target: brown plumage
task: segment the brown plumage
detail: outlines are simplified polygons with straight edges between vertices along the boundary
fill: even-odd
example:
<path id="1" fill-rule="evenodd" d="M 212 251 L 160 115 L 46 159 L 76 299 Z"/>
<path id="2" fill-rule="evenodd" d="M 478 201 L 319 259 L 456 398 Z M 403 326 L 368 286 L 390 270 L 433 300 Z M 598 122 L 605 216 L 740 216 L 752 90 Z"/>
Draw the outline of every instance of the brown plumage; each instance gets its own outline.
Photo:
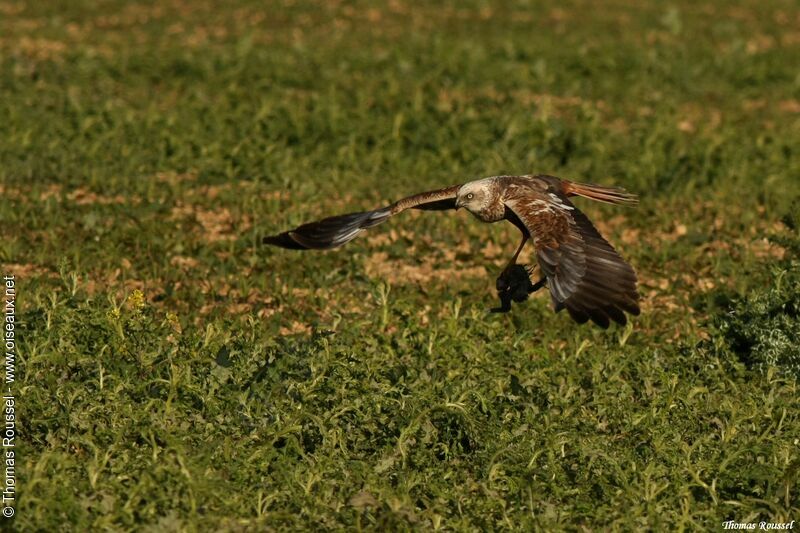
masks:
<path id="1" fill-rule="evenodd" d="M 265 243 L 292 249 L 327 249 L 337 247 L 353 239 L 363 231 L 407 209 L 438 210 L 465 208 L 480 220 L 489 223 L 507 219 L 522 232 L 522 242 L 498 280 L 498 291 L 503 284 L 505 293 L 527 286 L 534 287 L 530 282 L 509 288 L 507 282 L 520 252 L 529 238 L 533 240 L 538 264 L 549 289 L 555 311 L 566 309 L 572 318 L 581 324 L 589 320 L 606 329 L 611 320 L 623 325 L 627 322 L 626 313 L 639 315 L 637 280 L 634 270 L 599 233 L 586 216 L 571 203 L 569 197 L 580 196 L 602 202 L 623 205 L 637 205 L 636 197 L 621 189 L 573 182 L 546 175 L 532 176 L 497 176 L 410 196 L 381 209 L 332 217 L 299 226 L 293 230 L 264 238 Z"/>

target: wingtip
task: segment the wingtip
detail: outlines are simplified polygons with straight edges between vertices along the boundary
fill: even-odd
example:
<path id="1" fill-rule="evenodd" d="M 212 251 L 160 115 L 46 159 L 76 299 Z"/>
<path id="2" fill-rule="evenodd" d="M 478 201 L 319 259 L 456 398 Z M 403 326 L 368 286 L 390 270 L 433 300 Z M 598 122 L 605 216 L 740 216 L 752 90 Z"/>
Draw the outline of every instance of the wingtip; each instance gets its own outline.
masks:
<path id="1" fill-rule="evenodd" d="M 301 250 L 306 248 L 292 238 L 289 231 L 279 234 L 262 237 L 262 244 L 271 245 L 287 249 L 294 249 Z"/>

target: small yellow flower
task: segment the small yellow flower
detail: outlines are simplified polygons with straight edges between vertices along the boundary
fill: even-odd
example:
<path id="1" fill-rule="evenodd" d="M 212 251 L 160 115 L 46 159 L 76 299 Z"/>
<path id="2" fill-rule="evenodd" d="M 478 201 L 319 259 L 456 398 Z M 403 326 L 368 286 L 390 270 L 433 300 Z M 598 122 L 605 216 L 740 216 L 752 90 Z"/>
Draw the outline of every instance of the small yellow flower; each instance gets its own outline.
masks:
<path id="1" fill-rule="evenodd" d="M 130 308 L 136 311 L 140 311 L 144 308 L 145 304 L 145 299 L 144 295 L 142 291 L 136 288 L 131 294 L 128 299 Z"/>

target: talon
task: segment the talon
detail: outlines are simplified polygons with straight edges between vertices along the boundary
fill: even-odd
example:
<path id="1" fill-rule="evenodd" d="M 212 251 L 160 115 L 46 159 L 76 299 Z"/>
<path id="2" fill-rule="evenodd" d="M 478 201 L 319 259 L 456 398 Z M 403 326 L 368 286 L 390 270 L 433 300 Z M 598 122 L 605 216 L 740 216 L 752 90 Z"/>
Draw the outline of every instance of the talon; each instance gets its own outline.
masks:
<path id="1" fill-rule="evenodd" d="M 528 292 L 531 293 L 535 292 L 542 288 L 545 285 L 547 278 L 543 276 L 542 278 L 538 280 L 535 284 L 531 285 Z"/>

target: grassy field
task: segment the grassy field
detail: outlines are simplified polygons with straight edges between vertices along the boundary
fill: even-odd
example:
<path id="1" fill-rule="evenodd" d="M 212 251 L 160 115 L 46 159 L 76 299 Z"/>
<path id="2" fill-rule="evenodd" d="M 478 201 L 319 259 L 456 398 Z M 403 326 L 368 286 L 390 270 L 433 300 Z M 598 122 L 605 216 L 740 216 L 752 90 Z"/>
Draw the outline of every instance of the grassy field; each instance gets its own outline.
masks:
<path id="1" fill-rule="evenodd" d="M 17 281 L 17 516 L 9 524 L 19 530 L 265 530 L 721 529 L 723 521 L 800 521 L 800 261 L 800 10 L 795 1 L 641 2 L 632 0 L 504 2 L 234 1 L 223 4 L 205 0 L 32 2 L 0 0 L 0 263 Z M 543 292 L 505 316 L 486 313 L 495 304 L 494 279 L 518 242 L 512 225 L 482 225 L 465 213 L 406 213 L 336 252 L 302 253 L 261 247 L 260 237 L 316 217 L 380 206 L 407 194 L 503 173 L 541 173 L 626 187 L 642 196 L 637 210 L 577 202 L 639 272 L 643 313 L 627 327 L 604 331 L 553 313 Z"/>

